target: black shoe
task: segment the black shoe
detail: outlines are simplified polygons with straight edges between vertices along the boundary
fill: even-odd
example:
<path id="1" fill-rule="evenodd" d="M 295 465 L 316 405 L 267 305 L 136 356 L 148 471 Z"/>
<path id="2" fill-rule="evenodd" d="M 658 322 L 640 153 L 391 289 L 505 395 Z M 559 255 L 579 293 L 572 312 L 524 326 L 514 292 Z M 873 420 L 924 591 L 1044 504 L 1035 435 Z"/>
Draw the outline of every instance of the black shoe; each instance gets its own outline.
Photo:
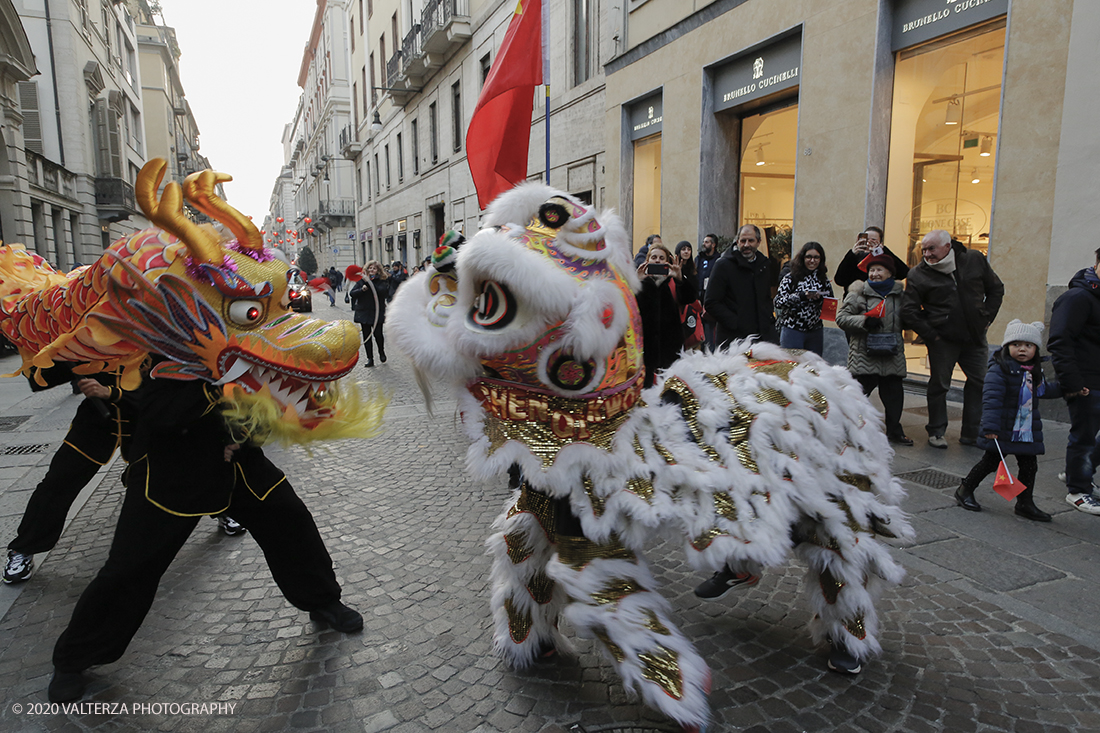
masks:
<path id="1" fill-rule="evenodd" d="M 19 552 L 15 550 L 9 549 L 7 555 L 7 559 L 3 575 L 3 582 L 7 584 L 15 584 L 23 582 L 30 578 L 34 570 L 33 555 Z"/>
<path id="2" fill-rule="evenodd" d="M 978 512 L 982 511 L 981 507 L 973 497 L 973 492 L 966 490 L 961 483 L 954 495 L 955 500 L 959 506 L 969 511 Z"/>
<path id="3" fill-rule="evenodd" d="M 855 675 L 861 673 L 861 664 L 859 660 L 848 652 L 845 648 L 830 641 L 830 652 L 827 665 L 830 670 L 845 674 Z"/>
<path id="4" fill-rule="evenodd" d="M 367 367 L 374 367 L 375 365 L 373 359 L 368 359 L 365 365 Z"/>
<path id="5" fill-rule="evenodd" d="M 1052 516 L 1036 507 L 1033 503 L 1025 503 L 1017 502 L 1015 506 L 1015 514 L 1030 520 L 1041 522 L 1052 522 Z"/>
<path id="6" fill-rule="evenodd" d="M 977 446 L 977 438 L 960 437 L 958 441 L 960 445 L 971 446 Z"/>
<path id="7" fill-rule="evenodd" d="M 54 703 L 68 702 L 79 699 L 83 696 L 87 683 L 82 672 L 64 672 L 55 669 L 54 674 L 49 684 L 47 693 L 49 702 Z"/>
<path id="8" fill-rule="evenodd" d="M 310 611 L 310 617 L 313 621 L 325 624 L 337 631 L 345 633 L 354 633 L 362 630 L 364 624 L 361 614 L 338 601 L 334 601 L 323 608 Z"/>
<path id="9" fill-rule="evenodd" d="M 893 436 L 888 436 L 889 442 L 894 444 L 906 446 L 914 446 L 914 441 L 903 434 L 899 435 Z"/>
<path id="10" fill-rule="evenodd" d="M 760 576 L 747 573 L 735 573 L 725 566 L 708 579 L 694 589 L 695 595 L 701 598 L 712 599 L 720 597 L 733 587 L 754 585 L 760 580 Z"/>
<path id="11" fill-rule="evenodd" d="M 386 363 L 387 359 L 386 355 L 385 354 L 380 352 L 379 359 L 381 363 Z"/>

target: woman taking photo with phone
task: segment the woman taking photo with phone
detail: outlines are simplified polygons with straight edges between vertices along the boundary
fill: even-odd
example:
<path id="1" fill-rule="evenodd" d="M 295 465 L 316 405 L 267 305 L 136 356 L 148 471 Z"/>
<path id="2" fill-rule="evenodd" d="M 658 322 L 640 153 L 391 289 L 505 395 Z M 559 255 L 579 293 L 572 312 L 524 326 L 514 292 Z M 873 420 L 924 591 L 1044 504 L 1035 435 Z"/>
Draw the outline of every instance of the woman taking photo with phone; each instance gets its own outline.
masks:
<path id="1" fill-rule="evenodd" d="M 662 244 L 652 244 L 646 260 L 638 269 L 638 275 L 641 280 L 641 289 L 636 296 L 642 324 L 643 358 L 646 372 L 644 386 L 651 386 L 654 382 L 656 370 L 668 367 L 677 359 L 683 347 L 683 333 L 680 315 L 681 306 L 693 302 L 697 297 L 697 287 L 693 277 L 685 276 L 678 260 Z"/>
<path id="2" fill-rule="evenodd" d="M 805 349 L 823 355 L 824 330 L 821 317 L 823 298 L 833 297 L 833 288 L 827 276 L 826 258 L 823 246 L 816 242 L 807 242 L 791 261 L 791 270 L 781 280 L 774 302 L 780 328 L 780 345 L 785 348 Z"/>

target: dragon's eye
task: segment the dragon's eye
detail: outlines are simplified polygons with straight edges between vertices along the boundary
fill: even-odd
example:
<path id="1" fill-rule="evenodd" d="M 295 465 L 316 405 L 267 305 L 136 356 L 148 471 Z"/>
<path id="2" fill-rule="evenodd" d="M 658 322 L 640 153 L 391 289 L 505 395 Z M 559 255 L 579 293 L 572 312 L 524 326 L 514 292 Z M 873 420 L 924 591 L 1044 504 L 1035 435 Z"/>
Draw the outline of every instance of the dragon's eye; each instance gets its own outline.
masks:
<path id="1" fill-rule="evenodd" d="M 469 318 L 474 325 L 484 329 L 494 330 L 503 328 L 509 324 L 515 317 L 517 309 L 516 303 L 511 293 L 505 286 L 493 281 L 487 281 L 482 284 L 481 293 L 474 301 L 474 306 L 470 313 Z"/>
<path id="2" fill-rule="evenodd" d="M 252 326 L 263 320 L 264 312 L 263 302 L 252 300 L 238 300 L 233 302 L 229 305 L 228 314 L 230 319 L 236 324 L 242 326 Z"/>

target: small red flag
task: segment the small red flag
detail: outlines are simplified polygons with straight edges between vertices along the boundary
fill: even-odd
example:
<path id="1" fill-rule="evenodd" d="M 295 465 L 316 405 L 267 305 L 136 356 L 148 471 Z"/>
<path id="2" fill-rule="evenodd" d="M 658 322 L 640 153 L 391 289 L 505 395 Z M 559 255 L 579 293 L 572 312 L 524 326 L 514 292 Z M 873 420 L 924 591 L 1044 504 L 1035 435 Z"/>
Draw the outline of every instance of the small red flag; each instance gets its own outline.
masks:
<path id="1" fill-rule="evenodd" d="M 835 321 L 837 312 L 838 302 L 836 298 L 826 297 L 822 299 L 822 304 L 821 319 L 827 321 Z"/>
<path id="2" fill-rule="evenodd" d="M 885 313 L 885 300 L 882 300 L 879 304 L 869 310 L 865 313 L 865 317 L 883 318 Z"/>
<path id="3" fill-rule="evenodd" d="M 466 135 L 467 160 L 478 196 L 479 206 L 482 210 L 500 194 L 526 179 L 534 88 L 543 83 L 541 0 L 520 0 L 481 92 Z"/>
<path id="4" fill-rule="evenodd" d="M 1011 501 L 1027 488 L 1019 479 L 1012 476 L 1004 460 L 1002 460 L 998 467 L 993 487 L 996 492 L 1007 500 Z"/>

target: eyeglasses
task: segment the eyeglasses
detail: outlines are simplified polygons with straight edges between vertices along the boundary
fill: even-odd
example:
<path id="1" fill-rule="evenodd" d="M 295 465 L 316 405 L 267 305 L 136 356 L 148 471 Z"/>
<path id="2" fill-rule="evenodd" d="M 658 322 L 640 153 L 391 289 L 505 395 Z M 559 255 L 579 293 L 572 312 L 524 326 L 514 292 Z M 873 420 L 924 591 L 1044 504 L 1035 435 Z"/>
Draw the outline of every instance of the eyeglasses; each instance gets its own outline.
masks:
<path id="1" fill-rule="evenodd" d="M 808 254 L 804 256 L 805 261 L 806 260 L 820 260 L 820 256 L 818 255 L 814 255 Z"/>

